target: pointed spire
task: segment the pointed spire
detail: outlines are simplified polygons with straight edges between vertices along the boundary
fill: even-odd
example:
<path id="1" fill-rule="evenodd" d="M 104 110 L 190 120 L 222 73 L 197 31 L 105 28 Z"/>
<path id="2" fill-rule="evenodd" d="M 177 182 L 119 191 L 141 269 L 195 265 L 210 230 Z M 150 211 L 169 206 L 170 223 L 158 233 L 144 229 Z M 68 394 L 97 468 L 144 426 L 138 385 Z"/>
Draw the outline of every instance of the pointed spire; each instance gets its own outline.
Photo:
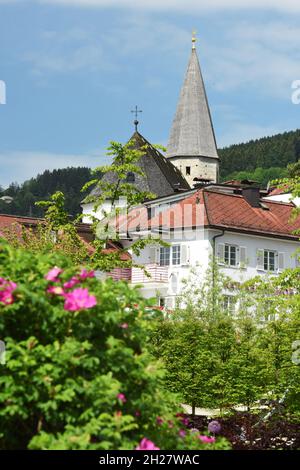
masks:
<path id="1" fill-rule="evenodd" d="M 176 113 L 171 130 L 168 147 L 167 157 L 189 157 L 200 156 L 205 157 L 218 158 L 216 142 L 207 96 L 195 45 L 196 41 L 195 33 L 193 33 L 192 42 L 192 51 L 184 83 L 181 91 Z"/>
<path id="2" fill-rule="evenodd" d="M 193 31 L 192 34 L 192 48 L 193 50 L 196 49 L 196 43 L 197 39 L 196 36 L 197 32 L 195 31 Z"/>

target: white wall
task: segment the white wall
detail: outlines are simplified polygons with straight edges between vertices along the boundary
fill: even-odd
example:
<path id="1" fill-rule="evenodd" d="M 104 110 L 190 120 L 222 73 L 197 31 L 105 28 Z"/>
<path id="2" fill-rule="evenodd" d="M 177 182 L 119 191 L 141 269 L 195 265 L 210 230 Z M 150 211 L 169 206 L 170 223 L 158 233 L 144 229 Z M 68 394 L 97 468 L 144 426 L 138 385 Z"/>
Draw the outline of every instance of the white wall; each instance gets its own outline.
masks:
<path id="1" fill-rule="evenodd" d="M 193 178 L 206 178 L 214 182 L 218 182 L 218 171 L 219 163 L 217 159 L 201 157 L 172 157 L 170 162 L 179 169 L 191 188 L 195 183 Z M 190 167 L 191 171 L 190 175 L 186 175 L 186 167 Z"/>
<path id="2" fill-rule="evenodd" d="M 156 283 L 145 285 L 141 292 L 146 298 L 162 296 L 173 300 L 174 306 L 175 297 L 179 295 L 183 286 L 182 281 L 188 277 L 192 268 L 195 269 L 200 278 L 205 276 L 205 273 L 212 259 L 213 251 L 213 236 L 221 233 L 220 231 L 208 230 L 204 230 L 200 237 L 196 240 L 188 241 L 184 238 L 173 240 L 169 240 L 169 244 L 179 244 L 187 247 L 187 258 L 186 263 L 179 265 L 167 267 L 169 284 L 161 284 L 160 288 Z M 268 276 L 270 273 L 265 272 L 257 269 L 257 250 L 261 249 L 274 251 L 280 253 L 284 253 L 284 268 L 296 268 L 296 258 L 292 256 L 300 246 L 300 242 L 272 238 L 238 233 L 225 232 L 223 236 L 216 239 L 216 253 L 218 248 L 219 243 L 226 244 L 230 244 L 246 248 L 246 262 L 242 268 L 238 267 L 227 267 L 220 265 L 221 271 L 235 282 L 244 282 L 256 276 Z M 133 258 L 136 263 L 145 265 L 153 263 L 153 252 L 151 256 L 151 247 L 147 246 L 141 253 L 139 258 Z M 275 272 L 270 275 L 275 275 L 279 272 Z M 157 263 L 159 259 L 157 254 Z"/>
<path id="3" fill-rule="evenodd" d="M 182 257 L 180 265 L 171 265 L 166 268 L 168 275 L 168 284 L 161 283 L 160 285 L 156 283 L 150 283 L 141 290 L 142 294 L 147 298 L 152 297 L 166 297 L 175 304 L 175 298 L 182 292 L 182 281 L 188 277 L 192 268 L 195 267 L 198 273 L 203 276 L 209 264 L 209 260 L 211 255 L 211 248 L 208 236 L 208 231 L 198 231 L 197 240 L 190 240 L 194 236 L 190 230 L 179 234 L 173 235 L 171 240 L 164 240 L 171 245 L 176 245 L 180 244 L 181 248 Z M 159 263 L 159 245 L 156 245 L 156 255 L 154 260 L 153 246 L 147 245 L 138 258 L 133 256 L 134 262 L 141 264 L 147 267 L 147 264 L 155 262 Z"/>
<path id="4" fill-rule="evenodd" d="M 263 276 L 269 275 L 266 272 L 257 270 L 257 250 L 262 249 L 274 251 L 280 253 L 284 253 L 284 268 L 296 268 L 296 258 L 292 257 L 300 246 L 300 242 L 272 238 L 247 234 L 234 233 L 226 232 L 225 235 L 216 240 L 216 245 L 222 243 L 236 245 L 240 247 L 246 247 L 246 264 L 244 269 L 220 266 L 225 275 L 231 277 L 234 281 L 243 282 L 252 278 L 258 275 Z M 212 230 L 210 238 L 213 236 Z M 272 273 L 273 275 L 277 273 Z"/>

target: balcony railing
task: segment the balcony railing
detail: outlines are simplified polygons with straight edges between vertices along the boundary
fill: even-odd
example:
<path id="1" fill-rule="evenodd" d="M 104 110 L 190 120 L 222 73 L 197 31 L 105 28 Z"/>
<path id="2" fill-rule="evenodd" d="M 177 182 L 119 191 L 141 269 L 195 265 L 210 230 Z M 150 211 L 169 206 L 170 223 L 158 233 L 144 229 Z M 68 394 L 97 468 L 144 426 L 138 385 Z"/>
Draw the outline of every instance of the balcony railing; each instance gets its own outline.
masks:
<path id="1" fill-rule="evenodd" d="M 144 265 L 145 270 L 147 271 L 148 275 L 145 273 L 143 269 L 135 267 L 131 268 L 116 268 L 107 275 L 116 281 L 121 280 L 131 281 L 132 284 L 138 284 L 161 283 L 168 283 L 168 266 L 159 266 L 155 264 Z"/>
<path id="2" fill-rule="evenodd" d="M 168 266 L 159 266 L 155 264 L 149 264 L 144 266 L 148 274 L 148 277 L 142 269 L 134 267 L 132 268 L 131 279 L 132 284 L 138 284 L 161 283 L 168 283 Z"/>
<path id="3" fill-rule="evenodd" d="M 132 272 L 131 268 L 114 268 L 108 275 L 108 277 L 110 277 L 116 281 L 124 280 L 129 281 L 131 281 L 131 276 Z"/>

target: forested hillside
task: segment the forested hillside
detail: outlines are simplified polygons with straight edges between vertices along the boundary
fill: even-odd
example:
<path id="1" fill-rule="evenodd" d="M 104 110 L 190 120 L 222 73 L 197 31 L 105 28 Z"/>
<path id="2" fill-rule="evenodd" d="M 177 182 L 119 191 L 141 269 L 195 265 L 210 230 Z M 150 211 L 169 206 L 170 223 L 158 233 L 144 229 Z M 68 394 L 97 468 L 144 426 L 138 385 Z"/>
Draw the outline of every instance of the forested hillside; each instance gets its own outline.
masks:
<path id="1" fill-rule="evenodd" d="M 250 141 L 246 143 L 234 145 L 219 150 L 221 161 L 220 169 L 222 182 L 229 179 L 242 179 L 246 178 L 256 179 L 260 182 L 265 184 L 271 179 L 286 175 L 286 168 L 288 164 L 297 162 L 300 158 L 300 130 L 287 132 L 273 136 Z"/>
<path id="2" fill-rule="evenodd" d="M 62 191 L 66 196 L 66 207 L 70 215 L 75 215 L 81 212 L 80 207 L 80 201 L 85 197 L 80 191 L 84 184 L 91 179 L 91 169 L 82 167 L 61 169 L 51 171 L 47 170 L 42 174 L 25 182 L 20 186 L 13 182 L 5 191 L 0 189 L 0 197 L 5 195 L 13 197 L 13 202 L 7 204 L 0 200 L 0 213 L 4 213 L 16 215 L 20 215 L 35 216 L 39 217 L 43 216 L 43 209 L 34 205 L 36 201 L 48 199 L 50 195 L 57 191 Z"/>

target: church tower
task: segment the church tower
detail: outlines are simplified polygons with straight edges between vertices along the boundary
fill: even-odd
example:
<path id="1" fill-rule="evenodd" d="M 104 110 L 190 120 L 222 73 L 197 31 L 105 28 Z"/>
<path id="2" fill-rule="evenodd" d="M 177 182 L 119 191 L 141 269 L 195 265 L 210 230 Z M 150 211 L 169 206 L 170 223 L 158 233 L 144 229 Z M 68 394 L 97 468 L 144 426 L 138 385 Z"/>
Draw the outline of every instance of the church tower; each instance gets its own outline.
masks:
<path id="1" fill-rule="evenodd" d="M 219 170 L 219 159 L 217 151 L 216 140 L 204 83 L 198 58 L 195 45 L 196 39 L 193 35 L 192 44 L 192 51 L 184 83 L 182 87 L 176 112 L 171 131 L 167 151 L 167 156 L 170 160 L 180 171 L 191 187 L 198 182 L 202 180 L 208 180 L 212 182 L 218 182 Z"/>

